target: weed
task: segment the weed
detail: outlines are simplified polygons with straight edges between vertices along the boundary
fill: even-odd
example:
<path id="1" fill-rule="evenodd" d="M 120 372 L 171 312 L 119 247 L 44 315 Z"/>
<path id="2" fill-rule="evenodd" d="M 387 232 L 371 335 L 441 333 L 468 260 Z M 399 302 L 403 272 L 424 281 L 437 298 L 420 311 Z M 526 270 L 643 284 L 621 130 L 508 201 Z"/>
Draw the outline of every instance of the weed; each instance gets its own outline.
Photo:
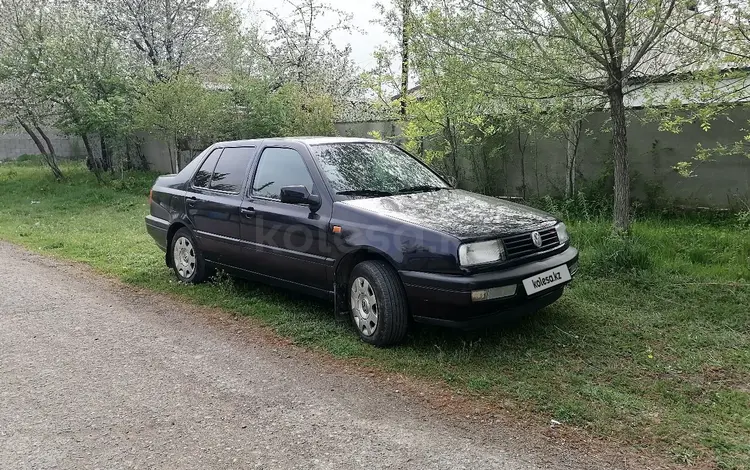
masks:
<path id="1" fill-rule="evenodd" d="M 211 276 L 210 281 L 213 286 L 220 292 L 225 295 L 232 295 L 237 294 L 238 290 L 234 279 L 228 274 L 222 270 L 218 270 Z"/>
<path id="2" fill-rule="evenodd" d="M 595 248 L 588 257 L 589 262 L 586 268 L 589 274 L 594 276 L 605 277 L 616 274 L 637 274 L 649 270 L 653 265 L 650 251 L 642 245 L 638 238 L 630 236 L 626 237 L 611 235 Z"/>
<path id="3" fill-rule="evenodd" d="M 750 209 L 740 212 L 736 215 L 737 223 L 738 227 L 742 229 L 746 230 L 750 229 Z"/>
<path id="4" fill-rule="evenodd" d="M 566 199 L 555 199 L 548 195 L 536 201 L 532 201 L 532 205 L 551 213 L 564 220 L 579 220 L 590 222 L 608 219 L 611 212 L 611 206 L 608 199 L 593 199 L 592 196 L 583 191 L 578 191 L 574 198 Z"/>

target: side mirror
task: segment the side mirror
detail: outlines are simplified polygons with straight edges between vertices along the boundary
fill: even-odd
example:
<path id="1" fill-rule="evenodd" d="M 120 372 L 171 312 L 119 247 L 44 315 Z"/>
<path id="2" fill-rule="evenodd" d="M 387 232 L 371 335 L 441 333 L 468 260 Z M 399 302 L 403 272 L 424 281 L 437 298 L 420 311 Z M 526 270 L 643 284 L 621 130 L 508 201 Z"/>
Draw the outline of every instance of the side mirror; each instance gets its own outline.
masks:
<path id="1" fill-rule="evenodd" d="M 452 176 L 449 176 L 445 177 L 446 180 L 452 188 L 456 188 L 458 183 L 456 177 Z"/>
<path id="2" fill-rule="evenodd" d="M 305 186 L 299 185 L 291 186 L 282 187 L 280 196 L 282 203 L 295 204 L 305 204 L 309 205 L 311 212 L 315 212 L 320 209 L 322 201 L 320 195 L 311 194 Z"/>

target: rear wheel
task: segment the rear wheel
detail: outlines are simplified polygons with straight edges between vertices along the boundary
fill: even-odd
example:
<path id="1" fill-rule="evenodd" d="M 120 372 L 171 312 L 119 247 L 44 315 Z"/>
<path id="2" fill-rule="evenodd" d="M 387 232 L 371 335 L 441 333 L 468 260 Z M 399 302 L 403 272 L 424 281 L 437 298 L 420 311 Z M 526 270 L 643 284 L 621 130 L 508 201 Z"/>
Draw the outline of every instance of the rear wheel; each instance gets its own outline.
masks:
<path id="1" fill-rule="evenodd" d="M 190 231 L 184 228 L 176 232 L 172 240 L 172 263 L 175 274 L 181 282 L 192 284 L 197 284 L 206 281 L 206 272 L 205 263 L 202 254 L 198 248 Z"/>
<path id="2" fill-rule="evenodd" d="M 349 292 L 352 320 L 363 341 L 378 346 L 383 347 L 397 344 L 403 341 L 408 329 L 409 317 L 406 297 L 400 280 L 394 270 L 386 262 L 373 260 L 360 263 L 354 268 L 350 277 Z"/>

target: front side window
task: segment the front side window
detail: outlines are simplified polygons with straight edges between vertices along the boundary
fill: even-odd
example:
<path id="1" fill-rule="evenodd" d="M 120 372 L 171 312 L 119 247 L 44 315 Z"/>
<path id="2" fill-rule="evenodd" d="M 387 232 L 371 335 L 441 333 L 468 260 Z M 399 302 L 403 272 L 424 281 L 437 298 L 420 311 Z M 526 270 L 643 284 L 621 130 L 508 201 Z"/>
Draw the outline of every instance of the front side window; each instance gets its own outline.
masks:
<path id="1" fill-rule="evenodd" d="M 200 188 L 208 188 L 212 175 L 223 149 L 219 148 L 212 151 L 211 153 L 201 166 L 199 170 L 196 174 L 193 181 L 193 186 Z"/>
<path id="2" fill-rule="evenodd" d="M 336 194 L 379 193 L 385 195 L 427 190 L 449 189 L 443 180 L 417 160 L 394 145 L 375 143 L 354 143 L 350 144 L 332 144 L 313 146 L 313 152 L 332 188 Z"/>
<path id="3" fill-rule="evenodd" d="M 254 148 L 242 147 L 244 148 L 226 148 L 215 167 L 209 188 L 213 190 L 226 192 L 235 194 L 239 194 L 247 176 L 248 168 L 251 159 L 254 152 Z"/>
<path id="4" fill-rule="evenodd" d="M 280 200 L 281 188 L 287 186 L 301 185 L 306 187 L 310 193 L 313 193 L 313 181 L 301 155 L 296 150 L 280 148 L 266 148 L 261 156 L 253 183 L 252 192 L 254 196 Z"/>

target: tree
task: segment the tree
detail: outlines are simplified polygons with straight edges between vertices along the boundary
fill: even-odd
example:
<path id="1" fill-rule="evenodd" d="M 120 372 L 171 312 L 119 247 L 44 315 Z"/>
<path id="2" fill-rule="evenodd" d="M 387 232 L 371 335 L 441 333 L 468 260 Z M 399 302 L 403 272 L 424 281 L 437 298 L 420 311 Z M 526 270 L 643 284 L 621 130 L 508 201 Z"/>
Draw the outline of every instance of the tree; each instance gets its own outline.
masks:
<path id="1" fill-rule="evenodd" d="M 525 171 L 531 135 L 544 135 L 561 139 L 568 147 L 569 174 L 574 175 L 567 185 L 569 193 L 574 192 L 576 160 L 582 120 L 592 107 L 592 100 L 584 94 L 552 99 L 542 102 L 517 96 L 515 84 L 486 84 L 481 72 L 477 72 L 474 61 L 447 48 L 442 38 L 438 38 L 429 18 L 413 13 L 410 26 L 411 68 L 419 78 L 419 86 L 407 99 L 409 103 L 408 119 L 403 122 L 404 136 L 408 147 L 459 180 L 463 180 L 472 164 L 476 188 L 485 192 L 497 191 L 496 180 L 501 171 L 506 171 L 506 159 L 512 151 L 517 150 L 521 161 L 522 184 L 518 189 L 526 198 L 528 182 Z M 387 49 L 376 52 L 381 66 L 371 74 L 371 85 L 383 104 L 395 112 L 396 105 L 387 93 L 398 86 L 398 74 L 391 72 Z M 393 8 L 385 18 L 398 19 L 396 12 Z M 397 32 L 399 28 L 391 26 L 390 31 Z"/>
<path id="2" fill-rule="evenodd" d="M 131 132 L 132 122 L 132 102 L 136 99 L 134 79 L 122 54 L 114 39 L 96 20 L 91 13 L 78 4 L 73 7 L 63 6 L 56 9 L 57 25 L 47 41 L 47 51 L 53 59 L 39 65 L 38 72 L 42 80 L 41 90 L 56 108 L 55 126 L 67 133 L 80 136 L 86 149 L 88 166 L 100 178 L 103 171 L 114 170 L 113 156 L 115 144 Z M 91 141 L 92 135 L 99 139 L 101 154 L 95 151 Z"/>
<path id="3" fill-rule="evenodd" d="M 179 74 L 186 68 L 203 71 L 210 70 L 219 61 L 226 45 L 224 41 L 227 24 L 236 26 L 236 21 L 232 20 L 233 9 L 221 1 L 217 2 L 209 0 L 104 0 L 94 13 L 105 21 L 134 54 L 135 62 L 147 65 L 152 73 L 150 75 L 161 81 L 168 81 Z"/>
<path id="4" fill-rule="evenodd" d="M 333 125 L 334 105 L 332 99 L 326 95 L 311 95 L 302 91 L 297 84 L 287 84 L 271 92 L 269 81 L 262 79 L 236 77 L 232 84 L 232 101 L 234 108 L 231 127 L 233 138 L 246 139 L 276 137 L 294 135 L 335 135 L 335 129 Z"/>
<path id="5" fill-rule="evenodd" d="M 614 205 L 613 224 L 617 231 L 628 232 L 630 225 L 630 182 L 627 140 L 626 96 L 653 82 L 687 70 L 699 63 L 706 49 L 704 45 L 679 32 L 683 30 L 708 30 L 715 25 L 698 11 L 685 9 L 682 2 L 675 0 L 584 0 L 573 2 L 561 0 L 445 0 L 434 4 L 429 16 L 432 34 L 454 53 L 469 60 L 482 83 L 496 86 L 495 98 L 507 97 L 546 101 L 579 93 L 595 93 L 609 111 L 611 120 L 614 173 Z"/>
<path id="6" fill-rule="evenodd" d="M 103 173 L 128 160 L 129 147 L 138 131 L 154 133 L 167 143 L 174 171 L 180 170 L 182 151 L 197 149 L 219 139 L 298 134 L 334 134 L 333 119 L 335 107 L 357 89 L 358 80 L 347 49 L 336 48 L 332 37 L 337 31 L 350 30 L 346 15 L 317 0 L 305 0 L 298 5 L 290 2 L 295 12 L 291 18 L 274 14 L 271 31 L 263 38 L 255 25 L 245 28 L 236 9 L 220 0 L 45 0 L 0 0 L 0 13 L 5 21 L 0 23 L 0 111 L 5 119 L 26 130 L 58 179 L 62 177 L 51 140 L 44 130 L 48 125 L 83 139 L 89 167 L 101 181 Z M 338 22 L 322 30 L 317 21 L 334 12 Z"/>
<path id="7" fill-rule="evenodd" d="M 227 124 L 227 112 L 230 108 L 228 94 L 220 90 L 209 90 L 197 77 L 183 74 L 167 82 L 157 82 L 149 85 L 136 105 L 135 115 L 136 127 L 156 135 L 167 144 L 173 173 L 181 170 L 181 148 L 193 149 L 208 146 L 211 142 L 223 137 Z"/>
<path id="8" fill-rule="evenodd" d="M 43 128 L 53 111 L 51 105 L 41 90 L 42 86 L 38 72 L 39 67 L 52 59 L 45 42 L 54 23 L 51 8 L 51 2 L 24 0 L 0 0 L 0 16 L 4 19 L 0 24 L 0 112 L 24 129 L 37 147 L 56 179 L 63 179 L 63 174 L 58 165 L 56 153 L 51 140 Z"/>
<path id="9" fill-rule="evenodd" d="M 373 21 L 383 26 L 386 30 L 398 43 L 395 52 L 385 45 L 378 52 L 381 62 L 380 67 L 389 61 L 388 56 L 396 54 L 400 59 L 400 75 L 399 79 L 400 109 L 401 117 L 404 121 L 407 117 L 408 94 L 410 89 L 411 60 L 410 56 L 411 48 L 411 40 L 414 28 L 415 14 L 414 10 L 418 0 L 392 0 L 389 7 L 381 3 L 376 3 L 376 8 L 379 12 L 380 18 Z"/>
<path id="10" fill-rule="evenodd" d="M 331 96 L 336 103 L 340 103 L 359 91 L 359 81 L 356 67 L 351 59 L 351 46 L 339 47 L 334 40 L 334 35 L 341 32 L 349 32 L 354 29 L 351 25 L 351 15 L 317 0 L 283 0 L 282 7 L 286 12 L 265 10 L 264 13 L 270 18 L 271 27 L 256 44 L 256 54 L 265 58 L 269 72 L 275 83 L 272 88 L 279 88 L 285 84 L 292 83 L 296 84 L 306 93 Z M 327 16 L 334 17 L 333 21 L 326 22 L 321 20 Z M 320 26 L 328 22 L 328 26 Z"/>
<path id="11" fill-rule="evenodd" d="M 409 120 L 404 123 L 404 134 L 407 139 L 406 146 L 410 150 L 421 155 L 428 162 L 442 166 L 443 171 L 459 181 L 463 180 L 463 172 L 460 161 L 467 140 L 473 140 L 482 127 L 482 119 L 481 96 L 474 91 L 470 81 L 462 80 L 460 71 L 465 64 L 458 57 L 442 56 L 432 56 L 429 43 L 415 41 L 415 64 L 420 76 L 420 87 L 418 95 L 407 96 L 409 103 Z M 426 151 L 424 141 L 432 141 L 433 145 L 437 144 L 437 150 Z"/>

